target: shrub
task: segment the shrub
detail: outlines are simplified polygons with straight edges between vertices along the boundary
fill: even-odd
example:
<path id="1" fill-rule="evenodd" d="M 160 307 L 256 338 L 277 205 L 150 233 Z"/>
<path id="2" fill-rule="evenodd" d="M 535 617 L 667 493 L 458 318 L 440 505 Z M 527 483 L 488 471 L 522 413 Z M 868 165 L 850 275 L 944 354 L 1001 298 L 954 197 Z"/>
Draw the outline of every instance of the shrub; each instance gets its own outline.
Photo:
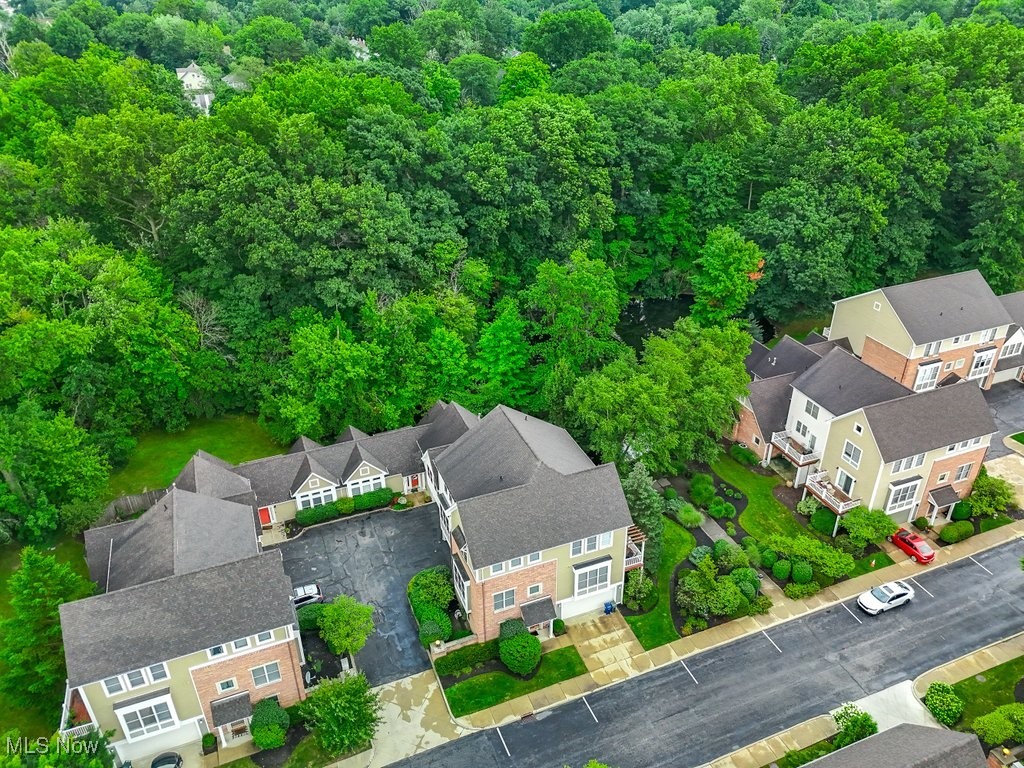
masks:
<path id="1" fill-rule="evenodd" d="M 820 584 L 813 582 L 806 584 L 800 584 L 792 583 L 785 585 L 783 591 L 788 598 L 796 600 L 808 597 L 818 593 L 821 588 Z"/>
<path id="2" fill-rule="evenodd" d="M 773 604 L 771 598 L 766 595 L 758 595 L 751 601 L 750 610 L 751 615 L 761 615 L 769 613 L 770 610 Z"/>
<path id="3" fill-rule="evenodd" d="M 745 466 L 752 466 L 760 461 L 757 454 L 749 448 L 741 446 L 738 444 L 733 444 L 729 449 L 729 455 L 739 463 Z"/>
<path id="4" fill-rule="evenodd" d="M 723 517 L 730 520 L 736 516 L 737 512 L 735 505 L 730 502 L 726 502 L 723 506 Z"/>
<path id="5" fill-rule="evenodd" d="M 649 595 L 653 589 L 653 582 L 645 572 L 643 568 L 631 570 L 627 575 L 625 582 L 624 594 L 625 602 L 631 609 L 636 610 L 639 606 Z"/>
<path id="6" fill-rule="evenodd" d="M 835 528 L 836 514 L 824 507 L 817 507 L 810 516 L 809 525 L 812 529 L 824 535 L 832 537 Z"/>
<path id="7" fill-rule="evenodd" d="M 840 526 L 846 529 L 854 543 L 866 546 L 871 543 L 878 543 L 895 533 L 900 527 L 882 510 L 869 508 L 862 506 L 858 506 L 846 513 L 840 520 Z"/>
<path id="8" fill-rule="evenodd" d="M 802 749 L 787 751 L 783 757 L 779 759 L 777 764 L 779 768 L 798 768 L 833 752 L 835 749 L 829 741 L 823 741 Z"/>
<path id="9" fill-rule="evenodd" d="M 204 749 L 209 749 L 214 747 L 217 743 L 217 738 L 215 734 L 211 733 L 204 733 L 202 737 L 202 745 Z"/>
<path id="10" fill-rule="evenodd" d="M 703 507 L 707 507 L 715 496 L 715 488 L 713 479 L 710 475 L 702 473 L 695 473 L 690 482 L 690 499 L 696 506 Z"/>
<path id="11" fill-rule="evenodd" d="M 524 622 L 521 618 L 504 620 L 499 626 L 499 641 L 503 641 L 522 634 L 529 634 L 529 631 Z"/>
<path id="12" fill-rule="evenodd" d="M 865 553 L 865 547 L 861 546 L 853 541 L 848 534 L 842 533 L 833 538 L 833 545 L 842 552 L 846 553 L 857 559 L 863 557 Z"/>
<path id="13" fill-rule="evenodd" d="M 961 521 L 969 519 L 973 515 L 973 511 L 971 503 L 969 500 L 962 500 L 955 505 L 951 516 L 953 521 Z"/>
<path id="14" fill-rule="evenodd" d="M 792 559 L 802 559 L 810 563 L 815 571 L 836 578 L 848 575 L 853 569 L 856 564 L 851 556 L 823 542 L 804 536 L 792 538 L 778 535 L 767 537 L 766 544 L 783 556 Z"/>
<path id="15" fill-rule="evenodd" d="M 950 544 L 960 542 L 974 535 L 974 527 L 972 522 L 968 520 L 952 522 L 945 525 L 941 530 L 938 537 L 944 542 Z"/>
<path id="16" fill-rule="evenodd" d="M 772 574 L 774 578 L 780 581 L 783 581 L 789 578 L 791 570 L 791 562 L 788 560 L 778 560 L 772 567 Z"/>
<path id="17" fill-rule="evenodd" d="M 984 743 L 991 745 L 998 745 L 1012 738 L 1014 729 L 1012 724 L 1005 714 L 997 710 L 990 713 L 976 717 L 972 723 L 971 728 Z"/>
<path id="18" fill-rule="evenodd" d="M 516 674 L 524 676 L 532 672 L 540 662 L 541 654 L 541 642 L 536 636 L 528 633 L 515 635 L 499 642 L 499 652 L 501 660 L 509 670 Z"/>
<path id="19" fill-rule="evenodd" d="M 840 731 L 832 740 L 832 744 L 836 749 L 840 749 L 877 733 L 878 727 L 877 723 L 871 715 L 861 710 L 852 704 L 846 704 L 833 715 L 836 724 Z"/>
<path id="20" fill-rule="evenodd" d="M 721 497 L 715 496 L 710 503 L 708 507 L 708 514 L 715 519 L 721 519 L 725 518 L 727 513 L 726 508 L 727 503 Z"/>
<path id="21" fill-rule="evenodd" d="M 696 545 L 691 551 L 688 557 L 688 559 L 692 564 L 697 565 L 704 559 L 712 555 L 712 548 L 705 545 Z"/>
<path id="22" fill-rule="evenodd" d="M 436 671 L 440 675 L 450 675 L 455 674 L 462 670 L 470 669 L 480 664 L 499 658 L 499 640 L 495 639 L 485 642 L 464 646 L 436 659 L 435 664 Z"/>
<path id="23" fill-rule="evenodd" d="M 738 582 L 737 586 L 747 603 L 749 608 L 749 602 L 756 598 L 757 593 L 756 588 L 745 582 Z"/>
<path id="24" fill-rule="evenodd" d="M 700 617 L 690 617 L 686 619 L 680 631 L 683 636 L 688 636 L 696 632 L 702 631 L 708 629 L 708 621 Z"/>
<path id="25" fill-rule="evenodd" d="M 321 636 L 332 653 L 340 655 L 344 654 L 353 655 L 363 648 L 367 639 L 375 629 L 372 617 L 373 606 L 362 604 L 349 595 L 340 595 L 330 603 L 323 605 L 323 610 L 318 621 Z M 441 627 L 446 629 L 445 639 L 451 635 L 451 623 L 445 614 Z"/>
<path id="26" fill-rule="evenodd" d="M 669 486 L 664 489 L 663 495 L 666 500 L 673 500 L 678 498 L 678 493 L 673 487 Z"/>
<path id="27" fill-rule="evenodd" d="M 746 583 L 754 588 L 755 593 L 760 590 L 760 579 L 756 570 L 750 567 L 738 567 L 729 574 L 729 578 L 738 584 Z"/>
<path id="28" fill-rule="evenodd" d="M 736 536 L 736 529 L 734 524 L 730 521 L 728 521 L 725 526 L 725 531 L 727 535 L 732 536 Z"/>
<path id="29" fill-rule="evenodd" d="M 725 539 L 714 542 L 713 552 L 714 560 L 719 570 L 727 574 L 736 568 L 745 568 L 749 567 L 749 561 L 743 549 L 733 542 Z"/>
<path id="30" fill-rule="evenodd" d="M 313 525 L 340 517 L 349 514 L 353 511 L 353 499 L 344 497 L 333 502 L 297 511 L 295 519 L 297 524 L 303 527 Z"/>
<path id="31" fill-rule="evenodd" d="M 322 680 L 310 693 L 300 707 L 300 711 L 322 750 L 331 755 L 339 755 L 370 744 L 379 723 L 381 705 L 378 695 L 371 689 L 364 675 L 360 673 L 337 679 Z"/>
<path id="32" fill-rule="evenodd" d="M 798 502 L 796 506 L 796 512 L 806 517 L 810 517 L 816 511 L 821 508 L 822 508 L 817 499 L 809 495 Z"/>
<path id="33" fill-rule="evenodd" d="M 434 605 L 427 605 L 422 608 L 418 618 L 420 623 L 419 638 L 422 645 L 428 647 L 438 640 L 446 641 L 451 637 L 452 631 L 451 619 L 446 612 Z"/>
<path id="34" fill-rule="evenodd" d="M 315 631 L 319 629 L 319 621 L 325 606 L 322 604 L 312 604 L 300 608 L 296 611 L 300 630 L 303 631 Z"/>
<path id="35" fill-rule="evenodd" d="M 989 475 L 986 469 L 983 465 L 975 481 L 970 495 L 971 507 L 976 516 L 987 517 L 1006 511 L 1015 502 L 1015 496 L 1012 486 L 1006 481 L 1000 478 Z"/>
<path id="36" fill-rule="evenodd" d="M 763 565 L 762 555 L 757 543 L 753 538 L 749 537 L 745 537 L 742 545 L 750 566 L 756 568 Z"/>
<path id="37" fill-rule="evenodd" d="M 805 561 L 797 560 L 792 562 L 791 577 L 794 584 L 803 585 L 810 583 L 813 578 L 813 567 Z"/>
<path id="38" fill-rule="evenodd" d="M 252 718 L 250 722 L 250 731 L 254 745 L 259 749 L 273 749 L 284 745 L 287 731 L 290 725 L 290 718 L 288 714 L 280 705 L 276 699 L 268 698 L 257 702 L 252 707 Z"/>
<path id="39" fill-rule="evenodd" d="M 419 619 L 419 612 L 423 606 L 434 606 L 444 611 L 455 598 L 451 570 L 445 566 L 437 566 L 420 571 L 414 575 L 407 586 L 407 593 L 414 612 Z"/>
<path id="40" fill-rule="evenodd" d="M 772 569 L 778 560 L 778 554 L 773 550 L 760 548 L 761 558 L 761 566 L 768 569 Z"/>
<path id="41" fill-rule="evenodd" d="M 955 692 L 952 686 L 946 683 L 937 681 L 930 684 L 924 698 L 925 705 L 938 722 L 951 728 L 958 722 L 964 711 L 965 703 Z"/>
<path id="42" fill-rule="evenodd" d="M 400 495 L 389 488 L 384 488 L 367 492 L 359 495 L 353 498 L 354 506 L 355 511 L 360 511 L 376 509 L 390 505 L 394 498 Z"/>
<path id="43" fill-rule="evenodd" d="M 563 619 L 557 618 L 553 622 L 553 631 L 556 636 L 560 636 L 566 633 L 565 623 Z"/>
<path id="44" fill-rule="evenodd" d="M 689 529 L 698 528 L 704 521 L 704 516 L 693 504 L 687 503 L 683 503 L 676 511 L 675 516 L 680 524 Z"/>
<path id="45" fill-rule="evenodd" d="M 921 531 L 925 531 L 929 529 L 930 525 L 927 517 L 922 516 L 913 520 L 914 527 Z"/>

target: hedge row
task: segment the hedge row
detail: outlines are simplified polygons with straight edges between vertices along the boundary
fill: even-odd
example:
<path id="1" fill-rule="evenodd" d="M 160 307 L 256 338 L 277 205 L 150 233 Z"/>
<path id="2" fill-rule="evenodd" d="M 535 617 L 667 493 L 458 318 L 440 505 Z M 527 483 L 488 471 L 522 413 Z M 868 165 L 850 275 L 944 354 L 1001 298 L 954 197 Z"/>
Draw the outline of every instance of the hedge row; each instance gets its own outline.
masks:
<path id="1" fill-rule="evenodd" d="M 974 526 L 972 522 L 968 520 L 952 522 L 945 525 L 940 532 L 939 537 L 943 542 L 951 544 L 962 541 L 974 535 Z"/>
<path id="2" fill-rule="evenodd" d="M 355 509 L 353 499 L 347 497 L 343 497 L 333 502 L 301 510 L 296 513 L 295 519 L 298 524 L 304 527 L 313 525 L 347 515 L 352 513 Z"/>
<path id="3" fill-rule="evenodd" d="M 498 659 L 500 654 L 498 638 L 486 642 L 464 646 L 436 659 L 435 664 L 436 671 L 440 675 L 453 675 L 463 670 L 470 669 L 485 662 Z"/>
<path id="4" fill-rule="evenodd" d="M 376 509 L 390 505 L 393 500 L 401 495 L 389 488 L 384 488 L 364 493 L 353 498 L 355 512 Z"/>

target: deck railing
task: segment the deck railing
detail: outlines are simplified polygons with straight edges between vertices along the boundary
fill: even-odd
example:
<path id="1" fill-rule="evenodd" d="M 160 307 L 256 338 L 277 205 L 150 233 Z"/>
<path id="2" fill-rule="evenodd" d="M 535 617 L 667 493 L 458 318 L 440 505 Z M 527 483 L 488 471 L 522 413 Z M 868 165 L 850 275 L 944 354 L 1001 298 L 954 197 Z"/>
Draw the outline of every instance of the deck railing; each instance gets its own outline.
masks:
<path id="1" fill-rule="evenodd" d="M 791 433 L 787 430 L 779 432 L 772 433 L 771 441 L 773 445 L 782 450 L 784 454 L 798 465 L 801 466 L 820 460 L 823 452 L 819 451 L 803 452 L 791 438 Z"/>
<path id="2" fill-rule="evenodd" d="M 832 486 L 827 472 L 818 472 L 809 476 L 807 480 L 807 487 L 827 506 L 838 514 L 842 514 L 861 504 L 860 499 L 842 498 L 837 494 Z"/>

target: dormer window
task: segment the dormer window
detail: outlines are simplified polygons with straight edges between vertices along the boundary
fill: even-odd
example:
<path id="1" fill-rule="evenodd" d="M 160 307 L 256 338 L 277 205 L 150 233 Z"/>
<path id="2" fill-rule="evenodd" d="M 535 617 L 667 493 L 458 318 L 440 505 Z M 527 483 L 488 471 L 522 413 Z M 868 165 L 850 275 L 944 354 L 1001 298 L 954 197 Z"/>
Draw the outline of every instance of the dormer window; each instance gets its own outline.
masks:
<path id="1" fill-rule="evenodd" d="M 923 355 L 925 357 L 930 357 L 938 354 L 941 342 L 937 341 L 934 341 L 929 343 L 924 346 Z"/>

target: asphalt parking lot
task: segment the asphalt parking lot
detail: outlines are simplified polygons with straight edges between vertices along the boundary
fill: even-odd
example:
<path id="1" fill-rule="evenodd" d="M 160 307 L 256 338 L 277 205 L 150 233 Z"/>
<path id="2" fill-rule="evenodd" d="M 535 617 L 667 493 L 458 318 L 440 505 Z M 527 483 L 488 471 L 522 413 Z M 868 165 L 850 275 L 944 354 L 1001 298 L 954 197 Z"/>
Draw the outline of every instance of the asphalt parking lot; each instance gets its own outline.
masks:
<path id="1" fill-rule="evenodd" d="M 997 426 L 999 433 L 992 438 L 990 446 L 986 455 L 986 459 L 991 459 L 1006 455 L 1012 452 L 1003 444 L 1003 438 L 1024 430 L 1024 385 L 1018 382 L 1004 382 L 993 387 L 988 391 L 984 395 Z"/>
<path id="2" fill-rule="evenodd" d="M 408 510 L 376 512 L 356 519 L 344 519 L 311 529 L 279 546 L 283 554 L 285 571 L 295 586 L 317 582 L 327 598 L 346 593 L 374 607 L 376 630 L 356 657 L 357 667 L 364 672 L 372 685 L 378 685 L 429 669 L 429 660 L 419 643 L 417 630 L 406 599 L 406 586 L 411 577 L 421 569 L 449 562 L 448 548 L 441 538 L 435 504 L 430 504 Z"/>

